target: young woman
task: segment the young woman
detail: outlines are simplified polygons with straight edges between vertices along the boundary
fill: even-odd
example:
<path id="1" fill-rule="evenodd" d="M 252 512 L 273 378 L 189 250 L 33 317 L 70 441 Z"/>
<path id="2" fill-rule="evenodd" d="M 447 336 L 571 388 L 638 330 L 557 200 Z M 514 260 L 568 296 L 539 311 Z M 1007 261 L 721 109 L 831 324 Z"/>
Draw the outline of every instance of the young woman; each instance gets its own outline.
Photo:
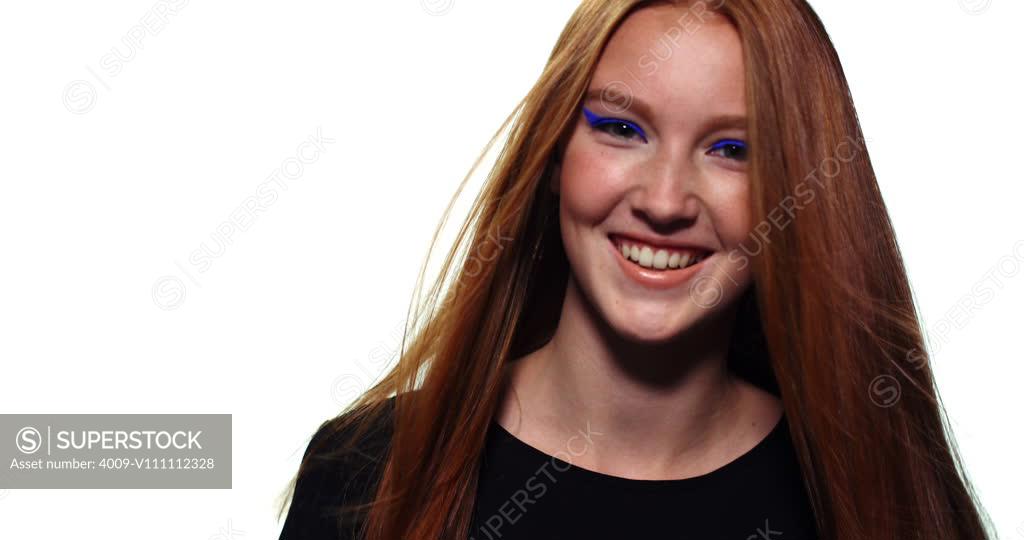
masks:
<path id="1" fill-rule="evenodd" d="M 983 539 L 988 533 L 944 422 L 900 252 L 871 167 L 841 64 L 817 16 L 803 0 L 715 0 L 683 2 L 584 0 L 564 29 L 538 82 L 510 117 L 510 136 L 431 292 L 412 320 L 420 323 L 394 369 L 340 416 L 321 425 L 306 450 L 281 538 L 358 538 L 370 540 L 570 538 Z"/>

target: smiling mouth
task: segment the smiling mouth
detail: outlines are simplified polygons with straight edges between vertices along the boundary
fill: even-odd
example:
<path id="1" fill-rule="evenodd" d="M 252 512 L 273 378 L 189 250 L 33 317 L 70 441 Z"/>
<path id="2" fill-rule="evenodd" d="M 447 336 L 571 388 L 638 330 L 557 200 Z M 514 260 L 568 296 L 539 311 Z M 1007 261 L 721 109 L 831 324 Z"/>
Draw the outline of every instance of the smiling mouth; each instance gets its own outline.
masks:
<path id="1" fill-rule="evenodd" d="M 634 240 L 611 236 L 610 240 L 615 248 L 626 261 L 639 267 L 656 271 L 670 272 L 674 270 L 681 270 L 696 265 L 714 252 L 708 250 L 685 248 L 662 248 L 648 245 Z"/>

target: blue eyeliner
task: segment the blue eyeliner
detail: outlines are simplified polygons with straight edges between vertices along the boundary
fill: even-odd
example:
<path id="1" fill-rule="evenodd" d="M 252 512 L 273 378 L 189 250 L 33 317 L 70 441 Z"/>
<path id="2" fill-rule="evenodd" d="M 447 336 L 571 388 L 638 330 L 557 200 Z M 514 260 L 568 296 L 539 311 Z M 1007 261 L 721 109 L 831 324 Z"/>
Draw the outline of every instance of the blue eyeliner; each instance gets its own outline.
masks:
<path id="1" fill-rule="evenodd" d="M 644 143 L 647 143 L 646 135 L 640 127 L 633 123 L 626 120 L 600 116 L 595 114 L 584 106 L 582 109 L 585 116 L 588 122 L 592 127 L 596 127 L 610 123 L 615 124 L 620 124 L 625 125 L 636 131 L 639 136 Z"/>
<path id="2" fill-rule="evenodd" d="M 582 110 L 590 126 L 596 128 L 603 125 L 612 124 L 624 125 L 634 130 L 644 143 L 648 143 L 645 132 L 636 124 L 627 120 L 617 118 L 600 116 L 589 110 L 587 107 L 583 106 Z M 738 147 L 743 153 L 744 157 L 736 158 L 729 158 L 744 162 L 747 149 L 746 143 L 737 139 L 724 139 L 715 143 L 711 149 L 712 151 L 721 149 L 731 145 Z M 617 136 L 615 137 L 628 139 L 628 137 L 621 137 Z"/>
<path id="3" fill-rule="evenodd" d="M 723 139 L 712 146 L 711 150 L 717 150 L 725 147 L 729 145 L 734 145 L 739 147 L 744 153 L 744 156 L 747 149 L 747 145 L 742 141 L 734 139 Z"/>

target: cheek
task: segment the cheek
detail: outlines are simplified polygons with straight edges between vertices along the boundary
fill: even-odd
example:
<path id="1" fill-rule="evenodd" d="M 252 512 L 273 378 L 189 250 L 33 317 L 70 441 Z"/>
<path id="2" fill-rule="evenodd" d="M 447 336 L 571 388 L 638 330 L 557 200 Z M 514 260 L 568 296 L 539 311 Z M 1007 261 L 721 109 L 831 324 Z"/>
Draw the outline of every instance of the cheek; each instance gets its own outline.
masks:
<path id="1" fill-rule="evenodd" d="M 732 297 L 752 281 L 752 263 L 748 249 L 757 242 L 752 239 L 754 225 L 749 205 L 751 196 L 746 178 L 723 178 L 720 189 L 715 193 L 715 197 L 709 208 L 716 232 L 726 251 L 713 272 L 719 276 L 716 280 L 732 292 L 718 291 Z"/>
<path id="2" fill-rule="evenodd" d="M 623 169 L 622 164 L 617 162 L 604 150 L 594 146 L 589 146 L 573 140 L 567 147 L 563 158 L 560 183 L 560 198 L 569 219 L 593 225 L 603 221 L 622 197 L 625 183 L 624 179 L 629 177 Z"/>
<path id="3" fill-rule="evenodd" d="M 713 216 L 714 225 L 723 244 L 728 248 L 734 248 L 747 239 L 753 233 L 753 226 L 750 208 L 750 190 L 745 178 L 735 178 L 721 184 L 723 187 L 716 192 L 710 210 Z"/>

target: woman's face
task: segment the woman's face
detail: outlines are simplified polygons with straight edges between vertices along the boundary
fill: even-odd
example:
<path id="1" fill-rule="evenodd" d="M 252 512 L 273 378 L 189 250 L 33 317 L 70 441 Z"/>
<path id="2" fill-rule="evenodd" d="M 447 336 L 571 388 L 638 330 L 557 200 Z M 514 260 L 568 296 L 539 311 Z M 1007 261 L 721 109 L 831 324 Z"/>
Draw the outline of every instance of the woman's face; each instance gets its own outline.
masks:
<path id="1" fill-rule="evenodd" d="M 749 262 L 737 245 L 750 233 L 746 163 L 744 72 L 741 43 L 733 27 L 723 19 L 705 12 L 687 14 L 686 8 L 661 6 L 639 9 L 621 25 L 602 54 L 574 130 L 566 144 L 552 187 L 560 193 L 560 228 L 575 283 L 615 330 L 634 341 L 663 342 L 726 308 L 750 282 Z M 689 268 L 671 268 L 689 262 Z"/>

